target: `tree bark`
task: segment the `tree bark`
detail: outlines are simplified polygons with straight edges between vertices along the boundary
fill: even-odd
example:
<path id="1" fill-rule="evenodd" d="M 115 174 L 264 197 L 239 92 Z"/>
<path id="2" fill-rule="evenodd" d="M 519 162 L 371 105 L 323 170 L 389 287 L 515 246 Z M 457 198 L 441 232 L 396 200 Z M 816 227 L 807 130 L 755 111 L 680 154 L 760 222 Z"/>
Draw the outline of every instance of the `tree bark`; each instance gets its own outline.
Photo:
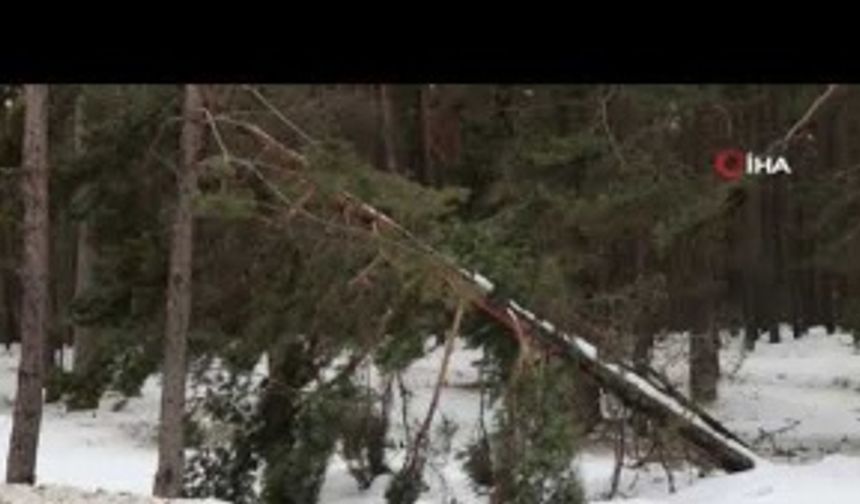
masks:
<path id="1" fill-rule="evenodd" d="M 90 288 L 93 282 L 93 270 L 95 254 L 91 228 L 89 222 L 83 221 L 77 225 L 77 254 L 75 284 L 75 298 L 80 297 Z M 91 369 L 95 350 L 93 336 L 93 332 L 91 328 L 76 324 L 73 330 L 74 358 L 74 374 L 79 377 L 87 376 Z"/>
<path id="2" fill-rule="evenodd" d="M 389 86 L 384 84 L 378 85 L 378 100 L 380 112 L 380 132 L 384 153 L 385 169 L 390 172 L 396 173 L 398 169 L 397 165 L 396 146 L 394 135 L 394 125 L 392 105 Z"/>
<path id="3" fill-rule="evenodd" d="M 747 198 L 744 209 L 746 224 L 745 254 L 743 268 L 745 336 L 744 343 L 747 351 L 753 351 L 759 336 L 759 331 L 761 327 L 760 268 L 759 260 L 761 243 L 760 230 L 760 215 L 761 197 L 760 188 L 757 184 L 751 183 L 747 191 Z"/>
<path id="4" fill-rule="evenodd" d="M 79 299 L 93 286 L 94 264 L 96 255 L 91 226 L 89 218 L 85 216 L 78 223 L 76 229 L 76 253 L 74 298 Z M 73 371 L 76 383 L 83 384 L 91 378 L 94 371 L 96 352 L 96 343 L 94 329 L 76 323 L 73 327 L 73 346 L 74 350 Z M 84 154 L 85 119 L 84 114 L 84 96 L 82 93 L 76 98 L 74 116 L 74 153 L 78 158 Z M 98 403 L 98 394 L 92 393 L 81 394 L 74 402 L 74 408 L 89 409 L 97 408 Z M 89 188 L 84 187 L 81 191 L 85 191 Z"/>
<path id="5" fill-rule="evenodd" d="M 166 312 L 163 372 L 163 386 L 160 419 L 158 465 L 154 486 L 154 494 L 160 497 L 175 498 L 181 495 L 184 460 L 183 422 L 185 405 L 187 335 L 191 312 L 191 278 L 193 233 L 193 200 L 197 187 L 197 161 L 203 141 L 202 96 L 198 85 L 185 85 L 184 119 L 181 137 L 182 165 L 177 176 L 178 192 L 177 203 L 173 218 Z"/>
<path id="6" fill-rule="evenodd" d="M 690 356 L 689 379 L 690 395 L 693 401 L 700 403 L 707 403 L 715 401 L 718 395 L 719 365 L 719 355 L 718 332 L 711 313 L 707 326 L 704 330 L 694 330 L 690 337 Z"/>
<path id="7" fill-rule="evenodd" d="M 21 192 L 24 206 L 23 229 L 23 263 L 21 271 L 22 302 L 21 306 L 20 331 L 22 340 L 17 389 L 7 463 L 7 483 L 34 484 L 42 413 L 44 360 L 43 354 L 47 331 L 49 262 L 48 141 L 48 85 L 26 85 L 25 90 L 26 111 L 24 135 Z"/>
<path id="8" fill-rule="evenodd" d="M 420 153 L 421 154 L 420 161 L 421 167 L 419 176 L 419 180 L 426 185 L 434 185 L 435 179 L 434 166 L 432 152 L 432 142 L 430 122 L 430 90 L 428 85 L 420 85 L 418 92 L 418 128 L 420 133 L 419 137 Z"/>
<path id="9" fill-rule="evenodd" d="M 12 264 L 16 254 L 13 246 L 11 237 L 7 233 L 7 229 L 0 229 L 0 288 L 2 301 L 3 319 L 2 329 L 4 333 L 4 343 L 8 350 L 14 342 L 20 341 L 19 330 L 20 292 L 18 279 Z"/>

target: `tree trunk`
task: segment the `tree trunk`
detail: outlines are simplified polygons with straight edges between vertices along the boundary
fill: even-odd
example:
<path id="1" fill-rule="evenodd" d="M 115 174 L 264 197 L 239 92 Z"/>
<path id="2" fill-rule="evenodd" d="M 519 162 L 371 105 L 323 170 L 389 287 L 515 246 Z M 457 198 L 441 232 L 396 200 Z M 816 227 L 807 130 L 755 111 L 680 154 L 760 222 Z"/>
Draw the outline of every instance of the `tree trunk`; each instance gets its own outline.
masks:
<path id="1" fill-rule="evenodd" d="M 75 298 L 80 297 L 90 288 L 93 282 L 93 271 L 95 254 L 90 223 L 83 221 L 77 225 L 77 254 L 75 282 Z M 88 375 L 91 370 L 95 350 L 92 329 L 76 324 L 73 330 L 74 358 L 74 373 L 78 378 Z"/>
<path id="2" fill-rule="evenodd" d="M 380 134 L 383 146 L 385 167 L 388 172 L 396 173 L 398 169 L 397 165 L 396 146 L 394 132 L 394 125 L 392 105 L 389 86 L 383 84 L 378 86 L 378 100 L 380 112 Z"/>
<path id="3" fill-rule="evenodd" d="M 530 337 L 539 339 L 575 363 L 584 374 L 623 401 L 627 406 L 648 416 L 658 422 L 672 425 L 679 436 L 697 448 L 718 466 L 728 472 L 744 471 L 754 467 L 758 458 L 742 441 L 706 412 L 687 399 L 650 367 L 637 372 L 631 365 L 621 362 L 610 362 L 602 359 L 595 348 L 584 340 L 582 336 L 573 336 L 557 330 L 548 321 L 542 320 L 513 301 L 502 299 L 491 299 L 493 291 L 478 287 L 485 297 L 477 296 L 472 300 L 480 310 L 511 331 L 525 331 Z M 594 330 L 583 324 L 574 324 L 574 328 L 580 334 L 594 340 L 600 340 L 599 334 L 590 334 Z"/>
<path id="4" fill-rule="evenodd" d="M 43 372 L 43 352 L 46 339 L 48 310 L 49 242 L 48 159 L 48 85 L 26 85 L 25 90 L 26 111 L 23 150 L 23 173 L 21 179 L 21 192 L 24 206 L 23 229 L 23 263 L 21 271 L 22 302 L 21 306 L 20 331 L 22 340 L 17 389 L 7 463 L 7 483 L 34 484 L 42 412 Z"/>
<path id="5" fill-rule="evenodd" d="M 690 336 L 689 381 L 690 395 L 693 401 L 700 403 L 708 403 L 717 400 L 719 373 L 719 356 L 718 333 L 712 314 L 708 319 L 707 327 L 702 330 L 694 330 Z"/>
<path id="6" fill-rule="evenodd" d="M 435 177 L 432 152 L 432 143 L 430 121 L 430 90 L 428 85 L 420 85 L 418 92 L 418 128 L 420 133 L 419 137 L 421 170 L 420 168 L 419 180 L 426 185 L 434 185 Z"/>
<path id="7" fill-rule="evenodd" d="M 59 401 L 61 396 L 57 363 L 57 350 L 62 348 L 62 343 L 59 337 L 59 327 L 57 314 L 59 290 L 63 269 L 59 263 L 60 257 L 58 249 L 63 243 L 62 235 L 63 221 L 63 209 L 57 209 L 50 219 L 54 222 L 49 224 L 49 241 L 51 245 L 49 252 L 49 269 L 51 273 L 49 278 L 46 320 L 46 332 L 43 347 L 43 363 L 44 387 L 45 391 L 44 400 L 47 405 Z"/>
<path id="8" fill-rule="evenodd" d="M 754 350 L 761 326 L 760 269 L 759 257 L 760 253 L 760 216 L 761 196 L 760 187 L 753 182 L 748 189 L 744 210 L 746 222 L 746 230 L 745 249 L 743 269 L 745 332 L 745 348 L 749 351 Z"/>
<path id="9" fill-rule="evenodd" d="M 197 160 L 203 142 L 202 97 L 199 86 L 188 84 L 185 88 L 184 117 L 181 139 L 182 163 L 177 182 L 178 188 L 177 203 L 173 218 L 172 238 L 167 295 L 164 348 L 163 383 L 160 418 L 158 466 L 154 487 L 154 495 L 161 497 L 175 498 L 181 494 L 184 459 L 183 423 L 185 404 L 187 335 L 191 313 L 191 278 L 193 233 L 193 212 L 192 206 L 197 184 Z"/>
<path id="10" fill-rule="evenodd" d="M 96 255 L 90 222 L 87 217 L 83 217 L 77 225 L 76 234 L 76 253 L 74 298 L 79 299 L 93 286 L 94 263 Z M 73 346 L 74 350 L 73 371 L 76 383 L 80 387 L 100 389 L 98 384 L 90 383 L 93 375 L 96 355 L 96 345 L 94 329 L 76 323 L 73 328 Z M 74 150 L 76 157 L 84 155 L 84 145 L 83 141 L 85 133 L 84 104 L 84 95 L 80 94 L 77 98 L 75 105 L 74 120 Z M 74 409 L 92 409 L 98 406 L 99 394 L 92 390 L 82 391 L 76 390 L 76 398 L 70 406 Z M 85 191 L 89 188 L 84 187 L 81 191 Z"/>
<path id="11" fill-rule="evenodd" d="M 820 283 L 820 290 L 819 295 L 820 305 L 821 321 L 824 325 L 828 334 L 835 333 L 834 303 L 833 298 L 834 275 L 828 271 L 821 272 Z"/>
<path id="12" fill-rule="evenodd" d="M 653 310 L 646 310 L 638 315 L 638 319 L 634 322 L 634 343 L 632 359 L 634 366 L 637 370 L 642 370 L 650 366 L 653 349 L 655 342 L 655 332 L 657 327 Z M 648 237 L 641 232 L 635 243 L 635 276 L 646 275 L 648 270 L 647 269 L 646 259 L 648 252 Z"/>
<path id="13" fill-rule="evenodd" d="M 2 300 L 3 321 L 2 328 L 4 335 L 4 343 L 8 350 L 13 342 L 20 341 L 19 332 L 19 313 L 20 307 L 19 303 L 20 295 L 19 283 L 12 264 L 15 257 L 14 248 L 11 237 L 7 233 L 7 229 L 0 229 L 0 266 L 0 288 Z"/>

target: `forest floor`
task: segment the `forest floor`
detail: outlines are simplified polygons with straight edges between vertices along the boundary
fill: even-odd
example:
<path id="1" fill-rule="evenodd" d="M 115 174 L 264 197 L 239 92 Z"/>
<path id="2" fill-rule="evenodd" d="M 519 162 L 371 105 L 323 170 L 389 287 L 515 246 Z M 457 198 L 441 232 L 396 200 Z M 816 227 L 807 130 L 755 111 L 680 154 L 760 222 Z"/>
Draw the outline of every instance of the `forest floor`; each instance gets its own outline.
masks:
<path id="1" fill-rule="evenodd" d="M 721 357 L 724 375 L 720 384 L 720 399 L 710 408 L 713 414 L 771 460 L 748 472 L 729 476 L 716 471 L 703 478 L 694 468 L 684 467 L 672 471 L 677 492 L 670 494 L 664 469 L 656 464 L 622 472 L 621 494 L 611 501 L 638 504 L 759 504 L 856 503 L 860 490 L 860 355 L 853 353 L 850 334 L 827 335 L 819 328 L 796 340 L 787 337 L 778 345 L 761 340 L 755 352 L 743 357 L 739 339 L 726 338 Z M 104 398 L 99 411 L 67 413 L 60 404 L 46 407 L 40 446 L 38 480 L 49 487 L 35 490 L 0 485 L 0 503 L 81 502 L 139 504 L 159 501 L 119 495 L 122 491 L 142 497 L 150 492 L 156 461 L 155 438 L 159 399 L 159 381 L 152 377 L 144 386 L 142 397 L 124 401 L 113 395 Z M 471 487 L 458 454 L 479 432 L 480 393 L 477 387 L 479 351 L 457 347 L 434 422 L 436 444 L 427 470 L 428 491 L 422 495 L 421 503 L 484 503 L 488 499 Z M 361 504 L 382 502 L 389 476 L 379 477 L 369 490 L 359 490 L 344 461 L 337 455 L 330 465 L 320 501 L 327 504 Z M 412 394 L 406 413 L 410 430 L 424 418 L 439 368 L 441 349 L 410 367 L 403 380 Z M 576 462 L 590 500 L 606 499 L 614 463 L 609 445 L 588 442 Z M 7 451 L 18 349 L 0 349 L 0 455 Z M 686 383 L 686 348 L 684 335 L 672 335 L 659 342 L 655 357 L 658 367 L 679 384 Z M 397 395 L 392 410 L 392 438 L 395 444 L 404 437 L 403 406 Z M 403 454 L 395 454 L 389 458 L 390 467 L 398 468 Z M 486 411 L 485 423 L 492 428 L 493 411 Z M 0 474 L 5 473 L 5 456 L 0 457 Z"/>

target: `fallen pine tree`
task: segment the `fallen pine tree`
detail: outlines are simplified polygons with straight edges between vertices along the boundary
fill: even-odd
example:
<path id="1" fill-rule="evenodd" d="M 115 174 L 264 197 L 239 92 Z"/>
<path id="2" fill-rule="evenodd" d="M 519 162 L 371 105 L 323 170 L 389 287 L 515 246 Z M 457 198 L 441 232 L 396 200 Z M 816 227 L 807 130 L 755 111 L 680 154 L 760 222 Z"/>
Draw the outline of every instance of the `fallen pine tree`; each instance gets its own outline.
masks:
<path id="1" fill-rule="evenodd" d="M 468 298 L 477 309 L 508 330 L 514 338 L 526 337 L 544 348 L 564 357 L 605 390 L 619 398 L 630 408 L 646 415 L 663 425 L 671 425 L 682 439 L 697 449 L 717 466 L 728 472 L 738 472 L 752 469 L 760 459 L 746 444 L 718 421 L 689 400 L 653 369 L 615 360 L 604 359 L 586 338 L 591 330 L 585 323 L 573 328 L 580 336 L 564 332 L 511 299 L 498 296 L 493 283 L 478 273 L 469 271 L 425 244 L 393 219 L 342 189 L 328 194 L 304 172 L 307 162 L 303 156 L 279 142 L 257 125 L 233 119 L 209 115 L 210 124 L 217 135 L 219 121 L 236 128 L 260 142 L 264 150 L 275 162 L 261 161 L 262 155 L 252 162 L 230 157 L 231 161 L 251 170 L 269 192 L 280 198 L 287 209 L 285 221 L 305 212 L 304 206 L 312 199 L 321 197 L 341 215 L 344 226 L 371 231 L 374 236 L 393 235 L 436 262 L 448 282 L 455 282 L 468 291 Z M 307 188 L 304 196 L 294 200 L 288 198 L 261 172 L 260 167 L 288 172 L 290 178 L 300 181 Z"/>

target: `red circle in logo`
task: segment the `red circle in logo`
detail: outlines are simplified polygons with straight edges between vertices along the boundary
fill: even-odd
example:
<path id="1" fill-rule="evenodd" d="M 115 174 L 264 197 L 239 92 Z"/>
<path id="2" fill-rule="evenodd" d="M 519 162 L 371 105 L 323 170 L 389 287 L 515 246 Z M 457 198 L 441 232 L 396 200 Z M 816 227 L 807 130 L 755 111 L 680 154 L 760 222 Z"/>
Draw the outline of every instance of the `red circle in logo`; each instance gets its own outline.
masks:
<path id="1" fill-rule="evenodd" d="M 717 174 L 723 179 L 731 181 L 740 179 L 744 172 L 745 166 L 745 155 L 743 151 L 736 149 L 727 149 L 718 152 L 715 157 L 714 162 L 714 168 Z"/>

